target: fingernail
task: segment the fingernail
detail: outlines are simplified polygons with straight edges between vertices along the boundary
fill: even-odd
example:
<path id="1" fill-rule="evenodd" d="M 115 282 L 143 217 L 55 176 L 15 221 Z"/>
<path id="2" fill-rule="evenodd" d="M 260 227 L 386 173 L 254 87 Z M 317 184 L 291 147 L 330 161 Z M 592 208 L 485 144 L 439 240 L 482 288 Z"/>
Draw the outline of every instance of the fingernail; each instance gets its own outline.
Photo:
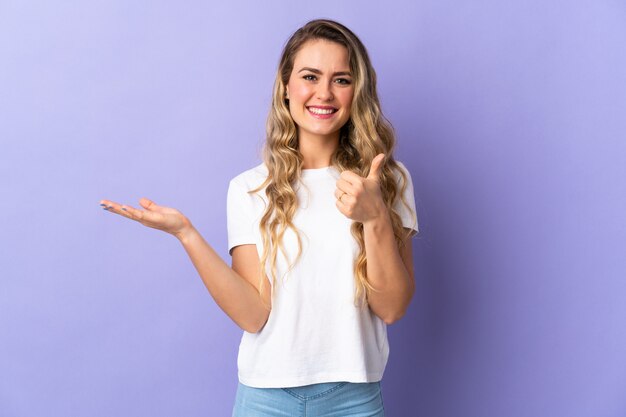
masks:
<path id="1" fill-rule="evenodd" d="M 106 205 L 101 203 L 100 206 L 106 206 Z"/>

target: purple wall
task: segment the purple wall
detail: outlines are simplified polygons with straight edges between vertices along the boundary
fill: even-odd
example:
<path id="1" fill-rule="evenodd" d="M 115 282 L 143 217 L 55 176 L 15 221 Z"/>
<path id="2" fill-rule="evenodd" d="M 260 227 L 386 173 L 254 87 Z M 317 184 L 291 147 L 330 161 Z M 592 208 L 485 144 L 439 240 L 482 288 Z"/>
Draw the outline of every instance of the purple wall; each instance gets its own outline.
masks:
<path id="1" fill-rule="evenodd" d="M 226 249 L 225 202 L 228 179 L 257 163 L 279 50 L 293 30 L 313 17 L 332 17 L 351 27 L 366 43 L 378 72 L 384 111 L 397 129 L 399 143 L 396 155 L 412 171 L 422 235 L 414 241 L 417 292 L 406 318 L 389 327 L 391 356 L 382 386 L 388 416 L 469 417 L 616 417 L 626 415 L 626 6 L 620 1 L 400 1 L 385 5 L 360 1 L 265 4 L 258 2 L 127 2 L 117 1 L 0 2 L 0 215 L 3 236 L 0 253 L 0 415 L 9 417 L 46 416 L 230 416 L 237 382 L 236 357 L 241 332 L 214 303 L 175 238 L 103 211 L 98 204 L 103 197 L 136 206 L 141 195 L 184 211 L 218 252 L 230 262 Z"/>

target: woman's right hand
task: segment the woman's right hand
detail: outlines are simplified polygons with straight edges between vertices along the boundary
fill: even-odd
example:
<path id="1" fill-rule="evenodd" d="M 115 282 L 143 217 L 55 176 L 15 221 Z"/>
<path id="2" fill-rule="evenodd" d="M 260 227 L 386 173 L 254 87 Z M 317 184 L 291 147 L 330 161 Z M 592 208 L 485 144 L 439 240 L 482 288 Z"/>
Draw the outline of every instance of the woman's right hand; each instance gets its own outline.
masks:
<path id="1" fill-rule="evenodd" d="M 187 231 L 192 228 L 191 222 L 177 209 L 158 205 L 146 198 L 140 198 L 139 203 L 145 210 L 136 209 L 128 205 L 124 205 L 108 200 L 101 200 L 100 204 L 106 210 L 136 221 L 146 226 L 167 232 L 179 238 Z"/>

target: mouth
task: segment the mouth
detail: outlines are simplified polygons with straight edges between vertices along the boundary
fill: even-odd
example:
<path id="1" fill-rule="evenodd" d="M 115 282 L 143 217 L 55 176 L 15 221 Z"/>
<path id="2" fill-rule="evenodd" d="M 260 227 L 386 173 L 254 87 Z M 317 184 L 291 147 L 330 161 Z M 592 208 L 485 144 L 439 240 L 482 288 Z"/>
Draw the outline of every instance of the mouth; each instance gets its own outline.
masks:
<path id="1" fill-rule="evenodd" d="M 325 119 L 332 117 L 338 110 L 337 108 L 326 106 L 321 107 L 317 106 L 308 106 L 310 107 L 306 107 L 309 113 L 310 114 L 314 117 L 318 118 Z"/>

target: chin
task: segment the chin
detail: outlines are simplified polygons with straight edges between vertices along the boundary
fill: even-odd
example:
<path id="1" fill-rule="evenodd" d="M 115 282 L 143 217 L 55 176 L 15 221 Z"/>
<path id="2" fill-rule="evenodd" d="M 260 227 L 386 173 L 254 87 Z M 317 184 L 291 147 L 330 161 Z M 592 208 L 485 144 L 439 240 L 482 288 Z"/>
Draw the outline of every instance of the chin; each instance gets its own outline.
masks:
<path id="1" fill-rule="evenodd" d="M 312 134 L 320 136 L 328 136 L 332 135 L 337 134 L 339 133 L 340 129 L 325 129 L 321 130 L 308 130 L 309 133 Z"/>

